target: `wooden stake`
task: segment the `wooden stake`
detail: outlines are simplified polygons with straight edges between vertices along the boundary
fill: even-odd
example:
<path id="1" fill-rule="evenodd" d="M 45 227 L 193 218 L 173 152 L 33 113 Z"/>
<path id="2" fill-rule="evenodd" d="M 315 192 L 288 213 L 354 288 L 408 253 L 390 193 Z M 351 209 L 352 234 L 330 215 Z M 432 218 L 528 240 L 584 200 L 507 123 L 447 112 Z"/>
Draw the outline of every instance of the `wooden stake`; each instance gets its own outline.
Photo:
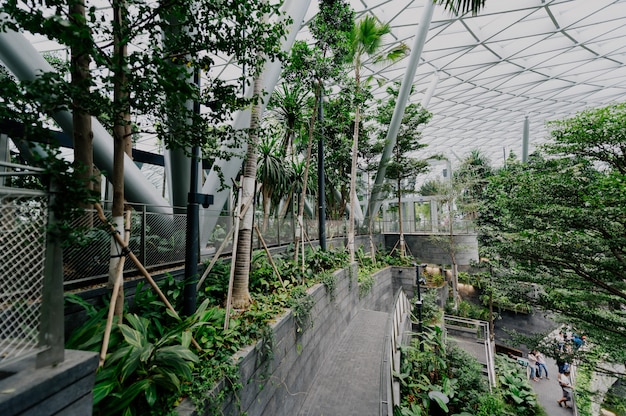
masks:
<path id="1" fill-rule="evenodd" d="M 235 219 L 233 239 L 233 246 L 231 260 L 231 266 L 229 278 L 228 293 L 227 291 L 226 309 L 224 327 L 224 331 L 228 329 L 229 323 L 229 318 L 231 306 L 232 294 L 233 287 L 234 281 L 234 273 L 237 251 L 238 236 L 239 232 L 240 218 L 240 214 L 242 194 L 241 187 L 238 192 L 238 202 L 236 210 Z"/>
<path id="2" fill-rule="evenodd" d="M 226 246 L 228 242 L 233 235 L 234 231 L 234 227 L 230 229 L 230 230 L 212 259 L 209 265 L 201 277 L 197 285 L 197 289 L 200 289 L 205 279 Z M 247 210 L 251 205 L 251 200 L 249 200 L 242 209 L 242 211 L 236 218 L 237 221 L 240 221 L 242 216 L 247 212 Z"/>
<path id="3" fill-rule="evenodd" d="M 150 274 L 141 263 L 124 242 L 120 235 L 116 232 L 115 228 L 107 220 L 100 204 L 97 203 L 93 206 L 97 209 L 98 215 L 101 221 L 108 225 L 113 236 L 122 248 L 122 253 L 129 256 L 140 272 L 145 277 L 169 310 L 173 313 L 175 317 L 179 318 L 179 315 L 173 307 L 167 298 L 160 289 Z M 200 351 L 202 351 L 202 349 L 196 341 L 192 337 L 191 343 Z"/>
<path id="4" fill-rule="evenodd" d="M 272 257 L 270 252 L 261 234 L 261 232 L 257 224 L 255 222 L 254 227 L 265 251 L 272 267 L 283 287 L 284 289 L 285 285 L 284 282 L 281 277 L 276 265 L 275 264 Z"/>
<path id="5" fill-rule="evenodd" d="M 104 364 L 108 348 L 113 319 L 115 314 L 115 309 L 120 288 L 123 282 L 123 271 L 125 260 L 125 256 L 122 256 L 116 268 L 116 278 L 112 292 L 111 301 L 109 307 L 106 325 L 101 348 L 99 363 L 99 367 L 102 367 Z M 130 229 L 131 211 L 127 209 L 125 220 L 125 229 L 124 244 L 127 245 L 130 237 Z M 129 229 L 126 229 L 127 225 Z M 120 323 L 122 318 L 120 317 Z"/>

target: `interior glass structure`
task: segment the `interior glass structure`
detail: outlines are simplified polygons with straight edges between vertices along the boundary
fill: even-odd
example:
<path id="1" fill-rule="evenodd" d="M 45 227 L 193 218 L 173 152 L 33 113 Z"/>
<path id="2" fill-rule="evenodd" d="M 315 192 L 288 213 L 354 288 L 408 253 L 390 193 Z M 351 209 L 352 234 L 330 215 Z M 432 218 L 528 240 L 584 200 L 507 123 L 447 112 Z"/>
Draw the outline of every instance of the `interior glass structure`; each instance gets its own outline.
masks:
<path id="1" fill-rule="evenodd" d="M 514 2 L 488 1 L 476 17 L 470 13 L 456 15 L 440 6 L 431 6 L 429 0 L 349 0 L 358 18 L 370 14 L 391 26 L 391 34 L 384 38 L 388 49 L 401 42 L 413 50 L 420 32 L 426 29 L 423 49 L 416 64 L 410 101 L 423 103 L 434 116 L 424 130 L 425 154 L 442 153 L 454 164 L 470 150 L 478 149 L 488 156 L 494 166 L 501 165 L 511 152 L 521 156 L 524 121 L 527 116 L 530 150 L 546 140 L 546 121 L 568 117 L 586 108 L 602 106 L 621 100 L 626 94 L 626 45 L 622 42 L 626 35 L 626 2 L 619 0 L 522 0 Z M 374 90 L 375 97 L 382 98 L 389 83 L 402 81 L 410 63 L 408 57 L 393 64 L 365 63 L 365 76 L 374 75 L 381 83 Z M 219 59 L 209 75 L 229 78 L 237 69 L 229 59 Z M 305 25 L 317 12 L 317 1 L 310 1 L 298 35 L 300 39 L 310 38 Z M 56 50 L 56 46 L 45 40 L 34 39 L 34 46 L 41 51 Z M 148 137 L 136 145 L 154 151 L 154 145 Z M 432 19 L 425 17 L 432 7 Z"/>

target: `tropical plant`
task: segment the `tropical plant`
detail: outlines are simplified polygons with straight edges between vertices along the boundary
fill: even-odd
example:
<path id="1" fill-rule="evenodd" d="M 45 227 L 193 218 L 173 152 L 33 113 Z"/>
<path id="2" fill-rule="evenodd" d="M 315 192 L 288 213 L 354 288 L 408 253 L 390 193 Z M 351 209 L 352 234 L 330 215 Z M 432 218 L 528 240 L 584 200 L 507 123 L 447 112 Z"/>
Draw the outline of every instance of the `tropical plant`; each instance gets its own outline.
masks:
<path id="1" fill-rule="evenodd" d="M 162 392 L 179 393 L 183 382 L 191 379 L 193 366 L 199 359 L 189 348 L 192 333 L 179 327 L 167 331 L 158 339 L 151 339 L 148 319 L 130 313 L 125 317 L 127 324 L 122 324 L 117 327 L 126 342 L 119 346 L 108 356 L 104 367 L 97 373 L 94 391 L 94 405 L 100 415 L 114 415 L 118 414 L 139 415 L 156 406 L 159 398 L 163 396 Z"/>
<path id="2" fill-rule="evenodd" d="M 458 15 L 459 14 L 470 12 L 475 15 L 484 7 L 486 0 L 433 0 L 434 3 L 442 5 L 448 10 Z"/>
<path id="3" fill-rule="evenodd" d="M 535 415 L 538 404 L 535 393 L 526 375 L 525 369 L 518 365 L 516 361 L 499 354 L 496 358 L 496 366 L 498 374 L 498 381 L 502 395 L 506 403 L 512 405 L 517 415 Z"/>
<path id="4" fill-rule="evenodd" d="M 259 156 L 257 172 L 257 179 L 262 185 L 261 191 L 263 198 L 263 213 L 262 232 L 266 232 L 268 226 L 271 207 L 273 203 L 276 207 L 281 198 L 286 196 L 286 190 L 288 189 L 289 169 L 290 164 L 286 164 L 284 158 L 285 154 L 282 150 L 278 138 L 274 136 L 269 135 L 263 137 L 259 144 Z"/>
<path id="5" fill-rule="evenodd" d="M 355 230 L 355 219 L 357 199 L 356 181 L 359 144 L 359 130 L 361 126 L 361 109 L 364 103 L 365 95 L 363 89 L 366 80 L 362 80 L 361 71 L 366 59 L 370 59 L 375 62 L 398 60 L 406 55 L 407 47 L 403 44 L 396 45 L 392 50 L 381 53 L 383 37 L 390 32 L 390 25 L 378 23 L 375 17 L 368 15 L 355 24 L 350 34 L 348 56 L 354 70 L 354 124 L 351 163 L 349 197 L 350 205 L 349 222 L 347 243 L 351 262 L 355 262 L 355 248 L 354 244 Z"/>
<path id="6" fill-rule="evenodd" d="M 429 121 L 433 115 L 417 104 L 408 104 L 405 109 L 393 149 L 393 155 L 386 168 L 385 172 L 387 178 L 395 182 L 395 195 L 398 201 L 399 243 L 400 256 L 406 255 L 406 245 L 404 239 L 402 211 L 402 195 L 415 192 L 415 186 L 413 182 L 417 176 L 427 171 L 429 167 L 428 161 L 416 158 L 411 154 L 427 146 L 419 142 L 421 138 L 421 127 Z M 379 103 L 379 110 L 376 119 L 379 124 L 386 127 L 391 121 L 392 115 L 396 105 L 399 84 L 386 88 L 390 98 Z M 386 138 L 386 129 L 377 140 L 382 144 Z M 409 184 L 404 183 L 409 179 Z"/>
<path id="7" fill-rule="evenodd" d="M 624 317 L 621 311 L 626 303 L 626 293 L 623 276 L 624 264 L 622 237 L 626 225 L 623 214 L 626 165 L 622 144 L 626 139 L 621 126 L 626 116 L 626 105 L 618 104 L 603 108 L 586 110 L 571 118 L 552 123 L 552 139 L 541 152 L 534 153 L 526 164 L 512 161 L 490 178 L 483 200 L 478 221 L 480 228 L 479 240 L 484 258 L 489 258 L 508 279 L 536 286 L 541 290 L 529 292 L 526 298 L 531 303 L 562 314 L 570 323 L 600 344 L 611 347 L 624 344 L 626 338 Z M 624 349 L 610 348 L 610 354 L 621 363 L 624 358 Z"/>

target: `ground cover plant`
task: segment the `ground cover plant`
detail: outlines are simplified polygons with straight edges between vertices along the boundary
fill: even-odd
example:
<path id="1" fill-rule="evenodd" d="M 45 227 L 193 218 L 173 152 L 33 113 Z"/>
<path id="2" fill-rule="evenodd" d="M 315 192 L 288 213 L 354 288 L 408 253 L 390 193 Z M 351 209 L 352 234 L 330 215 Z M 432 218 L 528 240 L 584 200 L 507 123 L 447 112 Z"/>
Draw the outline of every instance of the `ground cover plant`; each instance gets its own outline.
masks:
<path id="1" fill-rule="evenodd" d="M 123 323 L 114 323 L 109 345 L 109 353 L 103 367 L 98 370 L 94 392 L 94 415 L 154 415 L 173 414 L 175 407 L 185 397 L 190 397 L 200 411 L 217 412 L 226 393 L 239 389 L 237 368 L 231 358 L 240 349 L 259 340 L 267 340 L 267 345 L 271 345 L 267 325 L 288 308 L 294 313 L 299 331 L 306 331 L 314 322 L 309 313 L 312 300 L 305 290 L 317 283 L 324 283 L 332 297 L 333 280 L 328 277 L 331 271 L 347 266 L 348 253 L 344 250 L 322 251 L 318 249 L 308 249 L 304 268 L 294 262 L 291 251 L 272 257 L 280 275 L 279 279 L 266 256 L 258 254 L 253 255 L 250 287 L 253 294 L 253 301 L 248 309 L 230 313 L 228 328 L 224 329 L 225 315 L 224 301 L 226 297 L 230 267 L 229 263 L 218 261 L 207 277 L 199 293 L 199 308 L 193 315 L 181 318 L 168 311 L 160 298 L 149 288 L 139 283 L 132 310 L 125 313 Z M 99 351 L 103 337 L 106 308 L 98 309 L 85 304 L 89 320 L 72 334 L 65 345 L 69 348 Z M 183 282 L 168 275 L 159 285 L 177 311 L 182 309 Z M 395 259 L 381 254 L 375 262 L 378 268 L 387 266 L 387 262 L 404 263 L 408 261 Z M 211 397 L 207 394 L 222 380 L 224 386 L 219 396 Z M 375 270 L 371 260 L 363 260 L 372 274 Z M 193 346 L 194 340 L 200 346 L 199 350 Z"/>
<path id="2" fill-rule="evenodd" d="M 476 359 L 452 342 L 447 341 L 441 328 L 425 319 L 426 324 L 421 336 L 416 336 L 409 345 L 402 347 L 401 370 L 393 375 L 399 380 L 401 387 L 401 403 L 394 408 L 394 416 L 414 416 L 437 414 L 489 416 L 522 415 L 545 415 L 526 376 L 525 369 L 506 356 L 496 356 L 497 385 L 490 390 L 481 365 Z M 438 309 L 433 291 L 426 290 L 422 297 L 425 311 L 433 311 Z"/>

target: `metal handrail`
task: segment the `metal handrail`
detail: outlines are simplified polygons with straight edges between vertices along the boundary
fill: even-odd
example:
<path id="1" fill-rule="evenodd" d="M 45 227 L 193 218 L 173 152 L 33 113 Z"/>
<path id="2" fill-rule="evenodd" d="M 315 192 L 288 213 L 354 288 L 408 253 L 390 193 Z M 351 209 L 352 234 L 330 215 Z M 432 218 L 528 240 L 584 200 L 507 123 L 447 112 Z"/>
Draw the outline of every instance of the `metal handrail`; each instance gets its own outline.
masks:
<path id="1" fill-rule="evenodd" d="M 447 320 L 448 321 L 469 325 L 475 328 L 479 339 L 484 343 L 486 362 L 488 379 L 490 391 L 496 384 L 495 359 L 495 350 L 490 331 L 489 322 L 485 321 L 448 315 L 444 315 L 444 326 Z"/>
<path id="2" fill-rule="evenodd" d="M 393 409 L 395 405 L 399 405 L 401 401 L 400 392 L 400 384 L 394 376 L 394 372 L 399 372 L 401 363 L 401 352 L 400 347 L 405 342 L 404 337 L 407 324 L 410 324 L 411 305 L 409 300 L 403 289 L 399 289 L 394 296 L 394 306 L 391 315 L 391 326 L 386 337 L 386 349 L 385 353 L 388 366 L 384 371 L 388 376 L 386 389 L 391 392 L 390 400 L 385 403 L 381 402 L 381 410 L 386 406 L 388 415 L 393 414 Z"/>

